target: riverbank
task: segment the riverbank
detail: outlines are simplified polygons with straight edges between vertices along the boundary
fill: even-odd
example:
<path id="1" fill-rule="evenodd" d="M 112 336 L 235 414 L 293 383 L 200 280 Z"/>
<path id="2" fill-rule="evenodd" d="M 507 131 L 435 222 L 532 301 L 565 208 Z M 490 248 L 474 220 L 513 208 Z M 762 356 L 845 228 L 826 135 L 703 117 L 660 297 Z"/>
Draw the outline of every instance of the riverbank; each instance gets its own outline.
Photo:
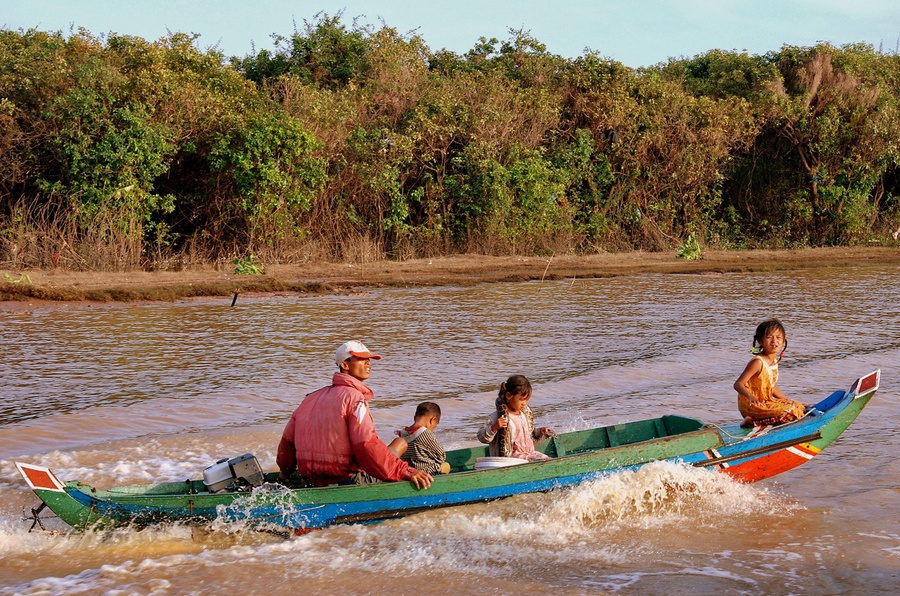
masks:
<path id="1" fill-rule="evenodd" d="M 630 253 L 544 257 L 494 257 L 478 255 L 461 255 L 443 258 L 365 263 L 312 263 L 300 265 L 267 266 L 263 275 L 234 274 L 233 270 L 217 270 L 212 267 L 156 272 L 141 271 L 117 273 L 56 270 L 40 271 L 0 271 L 5 274 L 0 282 L 0 309 L 20 308 L 27 305 L 79 302 L 106 303 L 129 303 L 151 301 L 172 301 L 189 298 L 275 293 L 315 294 L 365 291 L 372 288 L 459 285 L 494 282 L 596 278 L 652 273 L 671 274 L 722 274 L 736 272 L 789 270 L 841 266 L 900 265 L 900 247 L 838 247 L 793 250 L 705 251 L 702 259 L 693 261 L 676 258 L 673 253 Z"/>

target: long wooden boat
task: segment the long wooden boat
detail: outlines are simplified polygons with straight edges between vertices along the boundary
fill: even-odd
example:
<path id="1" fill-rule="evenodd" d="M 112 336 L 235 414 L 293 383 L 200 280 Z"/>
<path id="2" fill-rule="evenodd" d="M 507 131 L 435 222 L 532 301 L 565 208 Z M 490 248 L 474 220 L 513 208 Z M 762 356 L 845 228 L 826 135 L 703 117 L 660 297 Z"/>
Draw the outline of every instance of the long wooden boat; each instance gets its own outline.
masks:
<path id="1" fill-rule="evenodd" d="M 653 461 L 678 461 L 698 467 L 719 470 L 742 482 L 753 482 L 779 474 L 809 461 L 841 435 L 877 391 L 880 381 L 880 369 L 856 380 L 849 389 L 836 391 L 815 405 L 800 421 L 773 427 L 740 428 L 739 424 L 721 426 L 678 415 L 672 415 L 561 434 L 540 446 L 550 460 L 511 466 L 495 465 L 484 446 L 447 451 L 451 472 L 437 477 L 429 489 L 419 491 L 409 482 L 291 489 L 277 483 L 277 473 L 260 474 L 260 486 L 252 487 L 237 480 L 224 490 L 212 491 L 207 479 L 116 487 L 104 490 L 73 481 L 63 482 L 47 467 L 17 462 L 17 468 L 43 503 L 34 510 L 34 523 L 40 523 L 39 512 L 46 506 L 71 527 L 81 530 L 130 525 L 137 527 L 166 522 L 201 524 L 217 519 L 247 523 L 254 528 L 297 532 L 344 523 L 373 522 L 436 508 L 468 504 L 574 485 L 618 470 L 633 469 Z"/>

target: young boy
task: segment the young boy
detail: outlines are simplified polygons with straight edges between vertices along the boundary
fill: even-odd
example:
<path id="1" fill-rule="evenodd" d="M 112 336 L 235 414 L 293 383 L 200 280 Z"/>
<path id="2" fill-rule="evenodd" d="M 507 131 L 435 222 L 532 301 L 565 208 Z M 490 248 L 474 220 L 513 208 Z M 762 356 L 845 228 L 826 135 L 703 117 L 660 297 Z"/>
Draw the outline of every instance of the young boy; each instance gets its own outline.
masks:
<path id="1" fill-rule="evenodd" d="M 446 453 L 435 437 L 434 432 L 440 420 L 441 412 L 439 405 L 433 402 L 424 402 L 418 405 L 414 417 L 414 424 L 397 432 L 398 438 L 391 443 L 391 447 L 400 453 L 400 458 L 416 469 L 425 471 L 432 475 L 449 473 L 450 465 L 445 461 Z M 407 445 L 398 445 L 403 442 Z"/>

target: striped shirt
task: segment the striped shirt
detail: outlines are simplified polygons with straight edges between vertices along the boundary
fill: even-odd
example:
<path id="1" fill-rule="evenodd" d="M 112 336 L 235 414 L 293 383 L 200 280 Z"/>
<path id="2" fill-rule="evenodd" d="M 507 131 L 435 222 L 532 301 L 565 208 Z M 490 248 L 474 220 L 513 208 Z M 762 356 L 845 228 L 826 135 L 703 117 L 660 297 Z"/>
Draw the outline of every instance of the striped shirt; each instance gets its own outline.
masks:
<path id="1" fill-rule="evenodd" d="M 423 470 L 432 475 L 439 474 L 441 469 L 441 465 L 445 460 L 446 454 L 444 449 L 437 440 L 433 432 L 421 426 L 417 431 L 405 437 L 409 443 L 407 449 L 401 457 L 405 461 L 418 470 Z"/>

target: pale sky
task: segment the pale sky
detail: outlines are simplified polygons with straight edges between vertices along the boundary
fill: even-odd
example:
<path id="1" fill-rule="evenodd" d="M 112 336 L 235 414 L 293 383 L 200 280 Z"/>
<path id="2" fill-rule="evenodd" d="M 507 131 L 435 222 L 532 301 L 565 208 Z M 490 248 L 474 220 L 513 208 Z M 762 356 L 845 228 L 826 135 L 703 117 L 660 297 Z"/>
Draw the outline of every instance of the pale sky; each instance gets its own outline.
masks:
<path id="1" fill-rule="evenodd" d="M 474 46 L 480 37 L 509 39 L 509 29 L 522 29 L 547 47 L 548 52 L 572 59 L 590 50 L 631 67 L 648 66 L 673 58 L 692 57 L 714 49 L 762 54 L 780 49 L 784 45 L 811 46 L 822 40 L 837 46 L 864 41 L 889 54 L 900 49 L 900 0 L 579 0 L 460 0 L 433 2 L 410 0 L 331 1 L 323 0 L 1 0 L 0 5 L 0 28 L 69 32 L 82 26 L 96 36 L 114 33 L 138 36 L 152 42 L 172 32 L 199 33 L 198 47 L 203 50 L 215 46 L 227 56 L 243 56 L 263 48 L 274 49 L 272 34 L 289 36 L 305 22 L 314 22 L 319 12 L 334 15 L 343 11 L 342 22 L 350 26 L 355 18 L 378 29 L 383 23 L 403 33 L 416 32 L 433 52 L 444 48 L 462 55 Z"/>

